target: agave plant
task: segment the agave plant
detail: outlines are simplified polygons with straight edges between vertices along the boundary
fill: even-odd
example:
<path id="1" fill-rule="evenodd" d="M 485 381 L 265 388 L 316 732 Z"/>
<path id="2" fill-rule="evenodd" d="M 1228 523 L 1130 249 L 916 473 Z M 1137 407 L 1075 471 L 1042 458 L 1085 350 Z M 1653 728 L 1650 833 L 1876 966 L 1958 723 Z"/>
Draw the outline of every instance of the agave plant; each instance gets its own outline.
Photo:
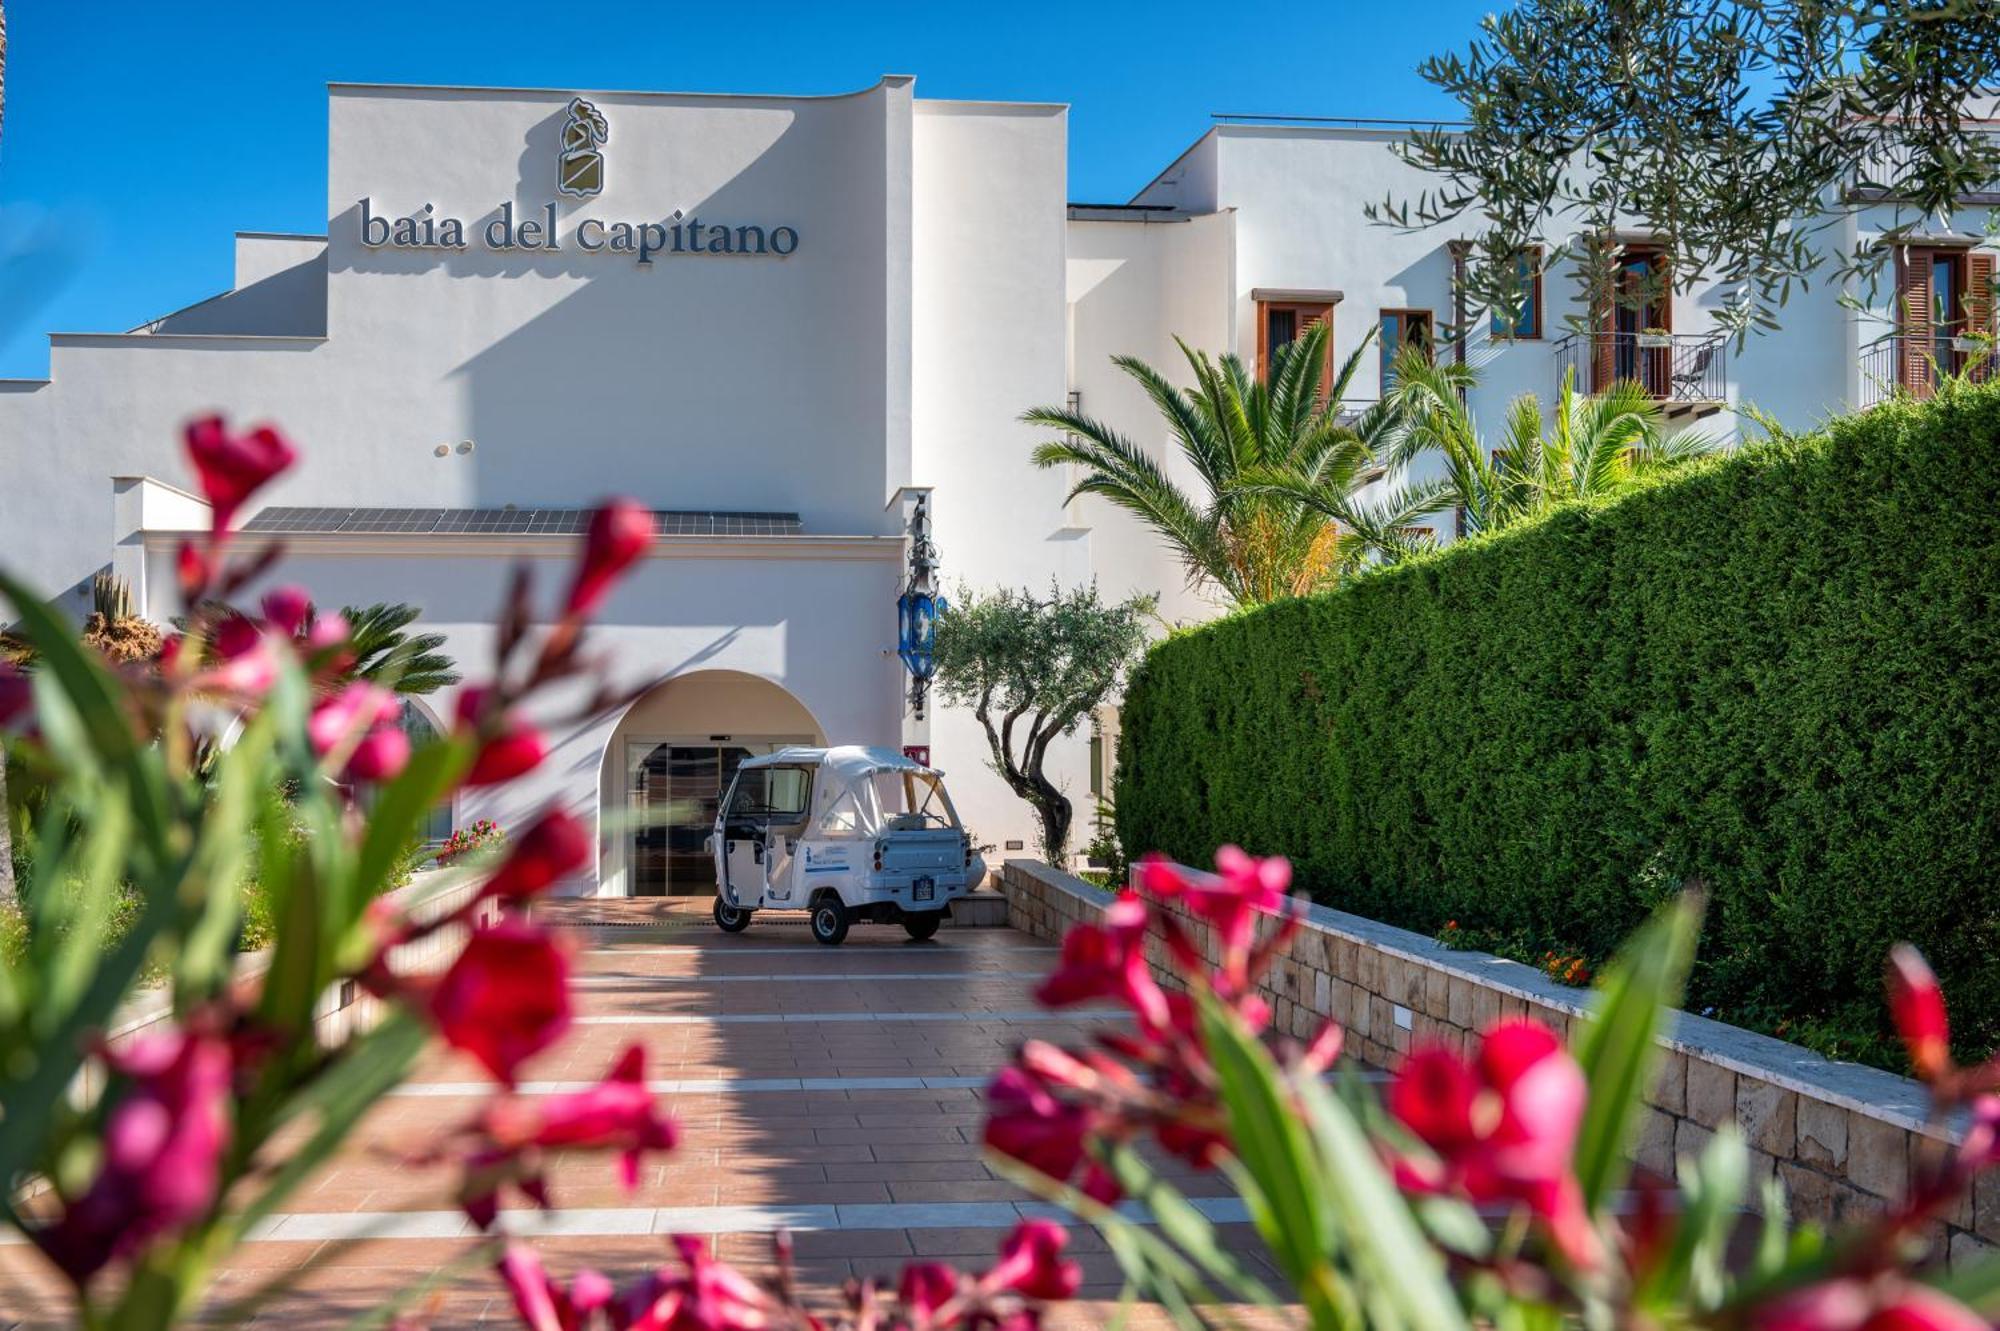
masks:
<path id="1" fill-rule="evenodd" d="M 1025 422 L 1063 432 L 1061 438 L 1039 444 L 1032 457 L 1040 467 L 1075 466 L 1082 472 L 1070 495 L 1097 494 L 1151 526 L 1182 556 L 1192 584 L 1211 583 L 1238 606 L 1308 593 L 1359 565 L 1370 547 L 1338 514 L 1300 504 L 1288 489 L 1347 496 L 1376 477 L 1378 451 L 1391 434 L 1396 407 L 1378 403 L 1351 421 L 1339 409 L 1367 349 L 1367 341 L 1345 360 L 1330 384 L 1324 382 L 1328 329 L 1319 324 L 1273 355 L 1269 377 L 1261 383 L 1233 353 L 1215 359 L 1177 340 L 1195 382 L 1189 389 L 1177 388 L 1159 371 L 1136 357 L 1116 357 L 1113 363 L 1139 383 L 1166 422 L 1174 444 L 1202 481 L 1203 494 L 1179 486 L 1151 451 L 1106 423 L 1073 410 L 1045 406 L 1025 413 Z"/>

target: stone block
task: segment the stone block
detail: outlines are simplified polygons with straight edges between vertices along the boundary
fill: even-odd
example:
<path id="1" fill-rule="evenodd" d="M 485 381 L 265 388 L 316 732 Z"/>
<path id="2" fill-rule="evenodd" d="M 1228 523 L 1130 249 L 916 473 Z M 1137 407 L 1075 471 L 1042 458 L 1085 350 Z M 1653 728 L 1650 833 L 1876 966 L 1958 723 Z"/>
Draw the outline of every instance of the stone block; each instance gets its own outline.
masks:
<path id="1" fill-rule="evenodd" d="M 1381 992 L 1380 964 L 1382 955 L 1370 946 L 1356 944 L 1354 982 L 1373 996 Z"/>
<path id="2" fill-rule="evenodd" d="M 1951 1235 L 1948 1259 L 1951 1269 L 1956 1270 L 1963 1265 L 1976 1264 L 1993 1258 L 1997 1250 L 1993 1243 L 1984 1240 L 1972 1233 L 1957 1230 Z"/>
<path id="3" fill-rule="evenodd" d="M 1692 1160 L 1700 1157 L 1714 1137 L 1714 1131 L 1691 1119 L 1678 1119 L 1676 1123 L 1676 1128 L 1674 1149 L 1677 1160 Z"/>
<path id="4" fill-rule="evenodd" d="M 1835 1213 L 1835 1189 L 1840 1186 L 1825 1174 L 1790 1161 L 1781 1161 L 1778 1165 L 1778 1176 L 1786 1192 L 1789 1209 L 1794 1220 L 1827 1225 L 1833 1221 Z"/>
<path id="5" fill-rule="evenodd" d="M 1527 1016 L 1527 1006 L 1524 1000 L 1508 994 L 1499 994 L 1498 999 L 1498 1019 L 1503 1020 L 1520 1020 Z"/>
<path id="6" fill-rule="evenodd" d="M 1736 1119 L 1751 1149 L 1777 1157 L 1791 1158 L 1795 1152 L 1797 1097 L 1795 1093 L 1760 1079 L 1739 1076 L 1736 1090 Z"/>
<path id="7" fill-rule="evenodd" d="M 1366 1039 L 1373 1037 L 1374 998 L 1358 985 L 1348 984 L 1349 1012 L 1348 1027 L 1353 1035 Z"/>
<path id="8" fill-rule="evenodd" d="M 1689 1058 L 1686 1085 L 1687 1118 L 1712 1128 L 1733 1120 L 1735 1115 L 1736 1074 L 1728 1069 L 1699 1058 Z"/>
<path id="9" fill-rule="evenodd" d="M 1424 976 L 1424 989 L 1423 1010 L 1434 1018 L 1448 1019 L 1451 976 L 1445 971 L 1426 966 L 1422 968 Z"/>
<path id="10" fill-rule="evenodd" d="M 1979 1177 L 1974 1187 L 1973 1202 L 1974 1223 L 1972 1228 L 1979 1238 L 1988 1242 L 2000 1243 L 2000 1170 L 1990 1170 Z"/>
<path id="11" fill-rule="evenodd" d="M 1850 1114 L 1846 1176 L 1851 1183 L 1878 1199 L 1900 1199 L 1904 1193 L 1908 1175 L 1909 1131 L 1866 1114 Z"/>
<path id="12" fill-rule="evenodd" d="M 1476 985 L 1474 993 L 1473 1018 L 1470 1028 L 1476 1033 L 1482 1032 L 1500 1019 L 1500 996 L 1498 991 L 1484 985 Z"/>
<path id="13" fill-rule="evenodd" d="M 1350 939 L 1335 937 L 1330 939 L 1331 967 L 1334 974 L 1351 983 L 1358 983 L 1358 948 L 1356 943 Z"/>
<path id="14" fill-rule="evenodd" d="M 1453 975 L 1449 980 L 1446 1019 L 1459 1028 L 1469 1030 L 1474 1026 L 1475 996 L 1476 986 L 1469 980 Z"/>
<path id="15" fill-rule="evenodd" d="M 1642 1107 L 1639 1129 L 1633 1151 L 1633 1158 L 1639 1166 L 1669 1179 L 1674 1178 L 1674 1145 L 1677 1120 L 1671 1115 L 1652 1107 Z"/>
<path id="16" fill-rule="evenodd" d="M 1372 1038 L 1387 1047 L 1402 1048 L 1396 1042 L 1397 1027 L 1394 1018 L 1394 1006 L 1388 999 L 1372 994 L 1368 1000 L 1370 1032 Z"/>
<path id="17" fill-rule="evenodd" d="M 1415 1012 L 1428 1012 L 1427 998 L 1430 968 L 1413 961 L 1404 961 L 1400 963 L 1400 985 L 1388 995 L 1399 1003 Z"/>
<path id="18" fill-rule="evenodd" d="M 1314 1012 L 1322 1016 L 1330 1016 L 1332 1012 L 1332 980 L 1329 974 L 1323 970 L 1316 970 L 1312 972 L 1313 986 L 1311 1005 Z"/>
<path id="19" fill-rule="evenodd" d="M 1797 1157 L 1801 1162 L 1835 1173 L 1844 1171 L 1847 1156 L 1849 1111 L 1843 1107 L 1809 1097 L 1801 1097 L 1797 1106 Z"/>
<path id="20" fill-rule="evenodd" d="M 1686 1054 L 1670 1050 L 1661 1061 L 1659 1072 L 1647 1098 L 1649 1104 L 1672 1115 L 1680 1116 L 1686 1113 L 1686 1092 L 1688 1061 Z"/>

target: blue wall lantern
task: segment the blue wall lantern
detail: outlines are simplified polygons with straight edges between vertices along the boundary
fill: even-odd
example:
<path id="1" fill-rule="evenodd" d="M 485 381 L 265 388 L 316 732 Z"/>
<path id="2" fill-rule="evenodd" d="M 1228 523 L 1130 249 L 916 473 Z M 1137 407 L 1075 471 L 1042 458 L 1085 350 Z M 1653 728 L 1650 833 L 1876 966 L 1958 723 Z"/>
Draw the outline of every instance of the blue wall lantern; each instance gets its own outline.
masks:
<path id="1" fill-rule="evenodd" d="M 904 590 L 897 600 L 898 630 L 898 655 L 911 677 L 909 700 L 914 718 L 924 719 L 929 685 L 935 673 L 935 638 L 937 618 L 947 609 L 947 601 L 936 593 L 937 551 L 930 537 L 927 494 L 918 494 L 909 524 L 909 576 Z"/>

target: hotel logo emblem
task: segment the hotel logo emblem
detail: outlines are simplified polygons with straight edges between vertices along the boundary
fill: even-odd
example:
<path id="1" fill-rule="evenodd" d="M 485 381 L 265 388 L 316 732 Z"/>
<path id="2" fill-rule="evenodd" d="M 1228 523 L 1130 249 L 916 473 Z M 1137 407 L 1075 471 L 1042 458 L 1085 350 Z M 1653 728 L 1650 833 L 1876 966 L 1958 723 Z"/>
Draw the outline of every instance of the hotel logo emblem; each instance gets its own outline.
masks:
<path id="1" fill-rule="evenodd" d="M 576 97 L 569 103 L 566 120 L 561 135 L 558 169 L 558 189 L 565 194 L 582 197 L 599 195 L 604 188 L 604 157 L 598 146 L 608 141 L 608 128 L 604 117 L 592 104 Z"/>

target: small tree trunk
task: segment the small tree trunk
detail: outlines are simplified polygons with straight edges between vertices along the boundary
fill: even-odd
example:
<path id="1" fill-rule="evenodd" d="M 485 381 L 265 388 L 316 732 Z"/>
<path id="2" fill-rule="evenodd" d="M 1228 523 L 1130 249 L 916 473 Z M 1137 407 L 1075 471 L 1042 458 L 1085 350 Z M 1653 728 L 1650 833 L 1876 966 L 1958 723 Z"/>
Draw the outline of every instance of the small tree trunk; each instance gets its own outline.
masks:
<path id="1" fill-rule="evenodd" d="M 1031 800 L 1041 820 L 1043 851 L 1049 866 L 1058 869 L 1065 868 L 1066 848 L 1073 819 L 1073 808 L 1070 800 L 1049 783 L 1041 779 L 1038 770 L 1034 775 L 1038 788 Z"/>

